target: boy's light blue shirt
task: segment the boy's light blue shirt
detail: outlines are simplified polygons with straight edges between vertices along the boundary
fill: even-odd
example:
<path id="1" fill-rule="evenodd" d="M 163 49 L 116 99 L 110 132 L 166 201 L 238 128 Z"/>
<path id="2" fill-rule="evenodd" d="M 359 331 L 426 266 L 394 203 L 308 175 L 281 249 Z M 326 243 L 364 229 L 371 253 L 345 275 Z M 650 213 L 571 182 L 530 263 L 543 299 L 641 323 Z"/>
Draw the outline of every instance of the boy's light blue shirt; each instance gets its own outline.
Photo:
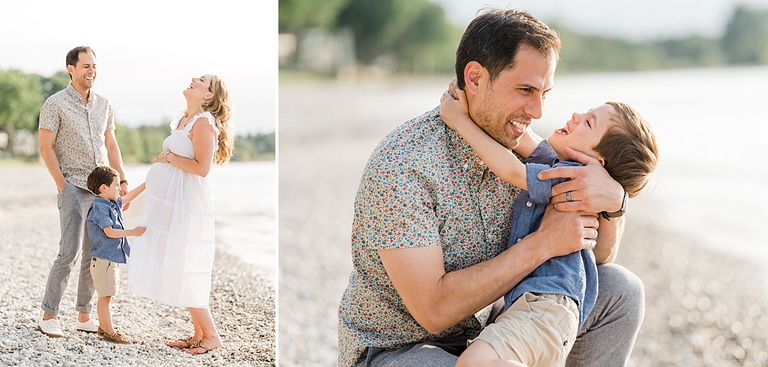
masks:
<path id="1" fill-rule="evenodd" d="M 97 196 L 88 214 L 86 225 L 87 233 L 92 244 L 90 252 L 90 255 L 111 261 L 117 263 L 126 263 L 127 257 L 130 256 L 130 247 L 126 237 L 116 238 L 110 238 L 106 236 L 103 229 L 109 226 L 115 229 L 124 229 L 122 214 L 122 197 L 117 197 L 116 201 L 110 201 Z"/>
<path id="2" fill-rule="evenodd" d="M 589 250 L 582 250 L 568 255 L 552 258 L 542 264 L 505 295 L 505 309 L 511 306 L 514 301 L 526 292 L 541 294 L 563 294 L 575 300 L 580 314 L 579 323 L 580 327 L 595 304 L 598 284 L 597 271 L 593 252 Z M 559 161 L 556 153 L 545 139 L 525 161 L 526 167 L 528 191 L 521 190 L 513 205 L 513 223 L 508 244 L 511 247 L 518 241 L 539 228 L 543 216 L 550 199 L 552 186 L 566 180 L 561 179 L 542 181 L 537 178 L 538 172 L 558 166 L 579 166 L 579 162 L 567 161 Z"/>

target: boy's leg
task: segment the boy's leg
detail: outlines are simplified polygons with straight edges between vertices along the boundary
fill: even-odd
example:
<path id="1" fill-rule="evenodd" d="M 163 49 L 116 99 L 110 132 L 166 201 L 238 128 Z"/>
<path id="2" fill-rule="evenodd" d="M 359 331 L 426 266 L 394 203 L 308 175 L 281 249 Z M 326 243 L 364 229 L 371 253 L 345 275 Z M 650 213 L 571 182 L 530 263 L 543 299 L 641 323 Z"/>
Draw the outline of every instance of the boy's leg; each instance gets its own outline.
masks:
<path id="1" fill-rule="evenodd" d="M 599 286 L 596 304 L 582 327 L 573 348 L 568 357 L 566 366 L 570 367 L 593 366 L 621 366 L 625 365 L 630 355 L 644 317 L 644 288 L 641 280 L 635 275 L 626 269 L 616 264 L 605 264 L 597 266 L 598 272 Z"/>
<path id="2" fill-rule="evenodd" d="M 116 264 L 108 260 L 95 257 L 89 257 L 91 265 L 89 271 L 94 286 L 98 293 L 97 311 L 99 326 L 103 331 L 109 334 L 114 334 L 114 330 L 111 319 L 110 308 L 111 297 L 116 295 L 118 285 L 119 269 Z"/>
<path id="3" fill-rule="evenodd" d="M 110 334 L 110 335 L 114 334 L 114 330 L 112 324 L 110 310 L 110 306 L 111 296 L 104 297 L 98 297 L 97 306 L 97 311 L 99 326 L 104 332 Z"/>
<path id="4" fill-rule="evenodd" d="M 76 259 L 85 234 L 84 232 L 87 209 L 83 211 L 80 191 L 84 191 L 67 182 L 61 193 L 57 197 L 60 219 L 61 238 L 59 244 L 59 252 L 50 270 L 41 306 L 45 313 L 44 318 L 49 318 L 58 314 L 60 302 L 67 285 L 69 276 Z"/>
<path id="5" fill-rule="evenodd" d="M 513 360 L 509 359 L 505 360 L 500 359 L 494 348 L 488 343 L 482 340 L 475 340 L 460 356 L 455 367 L 485 366 L 494 366 L 527 367 L 518 360 L 520 359 Z"/>
<path id="6" fill-rule="evenodd" d="M 498 317 L 494 323 L 489 325 L 472 341 L 467 349 L 459 358 L 456 366 L 554 366 L 563 362 L 574 343 L 578 331 L 579 314 L 576 302 L 565 295 L 524 293 L 503 313 Z"/>

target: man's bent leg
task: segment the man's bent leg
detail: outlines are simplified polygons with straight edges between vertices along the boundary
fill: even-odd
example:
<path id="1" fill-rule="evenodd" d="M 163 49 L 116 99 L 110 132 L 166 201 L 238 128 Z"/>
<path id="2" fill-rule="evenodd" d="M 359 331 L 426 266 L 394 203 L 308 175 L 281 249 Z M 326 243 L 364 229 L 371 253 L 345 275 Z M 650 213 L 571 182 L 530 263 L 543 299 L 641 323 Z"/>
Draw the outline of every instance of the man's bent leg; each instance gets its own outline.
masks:
<path id="1" fill-rule="evenodd" d="M 466 347 L 467 340 L 475 336 L 474 334 L 469 336 L 462 336 L 437 342 L 432 342 L 409 345 L 399 349 L 389 350 L 378 348 L 369 348 L 367 352 L 367 358 L 356 365 L 356 367 L 422 367 L 451 367 L 455 366 L 458 356 Z"/>
<path id="2" fill-rule="evenodd" d="M 597 266 L 598 272 L 599 286 L 596 304 L 582 327 L 565 365 L 569 367 L 596 366 L 624 366 L 628 360 L 644 317 L 645 307 L 645 295 L 642 281 L 634 274 L 625 268 L 615 264 L 606 264 Z"/>

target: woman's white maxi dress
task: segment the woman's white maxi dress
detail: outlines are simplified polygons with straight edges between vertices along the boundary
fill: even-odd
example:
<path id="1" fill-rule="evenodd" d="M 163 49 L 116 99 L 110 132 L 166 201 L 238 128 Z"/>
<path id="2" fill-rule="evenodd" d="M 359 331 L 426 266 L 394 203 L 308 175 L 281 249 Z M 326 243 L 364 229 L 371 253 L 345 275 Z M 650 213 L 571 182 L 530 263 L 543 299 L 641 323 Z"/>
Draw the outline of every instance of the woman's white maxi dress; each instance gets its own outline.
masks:
<path id="1" fill-rule="evenodd" d="M 173 306 L 208 308 L 209 303 L 212 267 L 215 253 L 213 199 L 207 178 L 185 172 L 170 163 L 154 163 L 148 171 L 140 224 L 147 227 L 146 233 L 132 240 L 132 254 L 128 261 L 128 281 L 134 293 Z M 198 119 L 204 116 L 215 130 L 218 142 L 218 130 L 213 117 L 208 111 L 197 115 L 182 130 L 177 130 L 179 119 L 171 123 L 172 133 L 163 141 L 163 149 L 187 158 L 195 158 L 189 133 Z"/>

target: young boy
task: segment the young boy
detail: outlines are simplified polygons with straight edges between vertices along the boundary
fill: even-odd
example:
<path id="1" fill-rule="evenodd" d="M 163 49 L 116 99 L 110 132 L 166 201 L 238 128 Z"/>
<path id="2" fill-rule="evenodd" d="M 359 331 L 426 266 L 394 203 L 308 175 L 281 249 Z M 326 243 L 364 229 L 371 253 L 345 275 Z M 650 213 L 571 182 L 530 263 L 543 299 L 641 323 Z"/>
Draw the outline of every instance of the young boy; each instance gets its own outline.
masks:
<path id="1" fill-rule="evenodd" d="M 545 140 L 539 142 L 529 131 L 525 132 L 515 152 L 526 159 L 525 164 L 506 148 L 494 140 L 471 120 L 464 93 L 452 84 L 449 92 L 444 93 L 439 114 L 447 125 L 458 132 L 497 176 L 523 190 L 514 202 L 512 228 L 509 241 L 510 246 L 537 229 L 550 199 L 551 187 L 560 182 L 542 181 L 537 179 L 538 173 L 554 166 L 580 164 L 569 160 L 566 149 L 576 150 L 596 158 L 626 191 L 621 213 L 625 210 L 627 199 L 635 196 L 646 186 L 648 176 L 656 166 L 658 155 L 657 143 L 650 126 L 634 109 L 624 103 L 608 102 L 582 114 L 574 113 L 564 127 L 556 130 Z M 583 250 L 547 260 L 505 295 L 505 311 L 473 340 L 457 362 L 457 367 L 493 365 L 530 366 L 553 366 L 564 362 L 573 345 L 578 331 L 594 305 L 597 295 L 597 263 L 605 262 L 615 257 L 616 233 L 605 233 L 600 238 L 594 230 L 596 245 L 593 250 Z M 600 221 L 610 220 L 611 214 L 599 213 Z M 568 191 L 566 199 L 573 202 Z M 513 127 L 525 131 L 525 126 Z"/>
<path id="2" fill-rule="evenodd" d="M 92 244 L 90 252 L 91 258 L 91 275 L 98 295 L 97 310 L 99 324 L 98 333 L 107 341 L 124 344 L 131 344 L 130 340 L 113 329 L 109 307 L 112 296 L 117 294 L 119 279 L 119 271 L 118 264 L 125 264 L 131 251 L 126 236 L 141 236 L 147 228 L 139 226 L 129 230 L 124 229 L 122 214 L 122 208 L 124 204 L 128 204 L 144 190 L 146 184 L 142 184 L 129 192 L 123 197 L 119 196 L 118 172 L 109 166 L 99 166 L 92 171 L 87 179 L 87 187 L 97 196 L 87 216 L 86 227 L 89 238 Z"/>

